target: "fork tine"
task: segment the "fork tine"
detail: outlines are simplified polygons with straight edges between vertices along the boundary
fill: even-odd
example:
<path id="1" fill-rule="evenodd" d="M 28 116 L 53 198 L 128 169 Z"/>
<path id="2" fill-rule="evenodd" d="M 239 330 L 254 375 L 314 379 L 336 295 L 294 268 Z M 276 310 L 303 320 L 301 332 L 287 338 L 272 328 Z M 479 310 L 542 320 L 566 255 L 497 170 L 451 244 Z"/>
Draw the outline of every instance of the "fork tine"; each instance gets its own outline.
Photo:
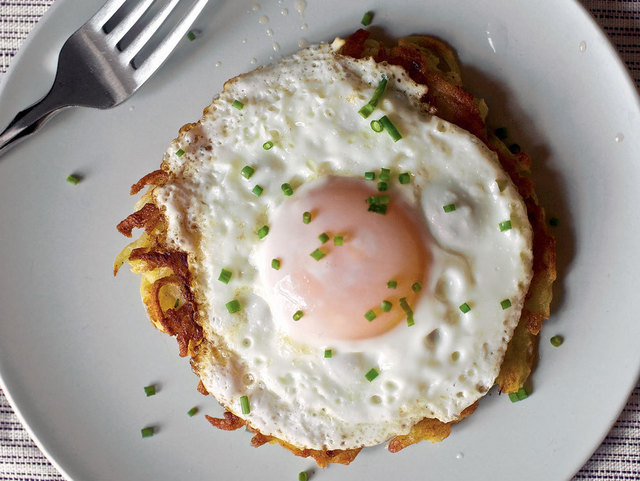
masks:
<path id="1" fill-rule="evenodd" d="M 129 62 L 140 50 L 144 46 L 163 23 L 175 7 L 176 7 L 180 0 L 171 0 L 167 3 L 166 3 L 151 21 L 144 28 L 131 43 L 122 53 L 122 57 L 125 62 Z"/>
<path id="2" fill-rule="evenodd" d="M 94 26 L 97 29 L 102 28 L 107 21 L 116 13 L 126 0 L 108 0 L 98 12 L 87 22 Z"/>
<path id="3" fill-rule="evenodd" d="M 135 24 L 149 8 L 153 4 L 154 0 L 140 0 L 133 8 L 114 28 L 107 36 L 108 42 L 115 46 L 122 38 Z"/>
<path id="4" fill-rule="evenodd" d="M 185 37 L 192 24 L 206 5 L 209 0 L 197 0 L 189 12 L 183 16 L 183 17 L 170 33 L 165 37 L 155 50 L 150 55 L 137 69 L 133 75 L 135 80 L 140 84 L 147 80 L 152 73 L 165 61 L 181 39 Z"/>

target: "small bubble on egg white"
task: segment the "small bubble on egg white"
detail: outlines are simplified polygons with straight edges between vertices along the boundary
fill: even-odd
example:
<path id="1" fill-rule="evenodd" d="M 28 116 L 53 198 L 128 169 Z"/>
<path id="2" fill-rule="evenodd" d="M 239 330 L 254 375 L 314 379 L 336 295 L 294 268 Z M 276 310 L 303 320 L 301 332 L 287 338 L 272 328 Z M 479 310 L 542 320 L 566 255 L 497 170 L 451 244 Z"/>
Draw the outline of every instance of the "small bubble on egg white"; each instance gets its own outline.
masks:
<path id="1" fill-rule="evenodd" d="M 301 38 L 298 42 L 299 49 L 300 48 L 304 48 L 308 47 L 309 44 L 308 43 L 304 38 Z"/>
<path id="2" fill-rule="evenodd" d="M 250 61 L 251 64 L 255 64 L 257 63 L 257 59 L 256 58 L 252 58 Z"/>
<path id="3" fill-rule="evenodd" d="M 618 143 L 622 142 L 624 139 L 624 134 L 620 133 L 618 133 L 615 138 L 615 141 Z"/>
<path id="4" fill-rule="evenodd" d="M 581 41 L 578 48 L 581 53 L 585 52 L 587 49 L 587 45 L 585 41 Z"/>
<path id="5" fill-rule="evenodd" d="M 261 9 L 261 5 L 256 3 L 256 4 L 253 5 L 252 10 L 255 11 L 259 11 Z"/>
<path id="6" fill-rule="evenodd" d="M 247 38 L 243 38 L 242 41 L 243 44 L 246 44 L 247 42 Z"/>
<path id="7" fill-rule="evenodd" d="M 275 51 L 279 51 L 280 49 L 280 45 L 278 43 L 274 43 L 273 46 L 273 50 Z"/>
<path id="8" fill-rule="evenodd" d="M 301 25 L 300 28 L 302 30 L 307 30 L 308 28 L 308 24 L 305 23 Z"/>
<path id="9" fill-rule="evenodd" d="M 460 452 L 456 454 L 456 459 L 463 459 L 464 457 L 464 453 Z"/>
<path id="10" fill-rule="evenodd" d="M 218 60 L 215 64 L 216 67 L 220 67 L 221 66 L 221 62 L 219 61 Z"/>
<path id="11" fill-rule="evenodd" d="M 287 8 L 283 8 L 282 10 L 281 8 L 281 14 L 284 16 L 288 15 L 288 13 L 289 13 Z"/>
<path id="12" fill-rule="evenodd" d="M 305 16 L 304 15 L 305 9 L 307 5 L 305 0 L 296 0 L 294 5 L 296 10 L 300 16 L 301 17 Z"/>
<path id="13" fill-rule="evenodd" d="M 272 35 L 273 37 L 273 30 L 270 28 L 266 30 L 266 34 L 271 37 Z"/>
<path id="14" fill-rule="evenodd" d="M 269 22 L 269 18 L 268 17 L 263 15 L 259 19 L 259 23 L 262 25 L 264 25 L 268 23 Z"/>

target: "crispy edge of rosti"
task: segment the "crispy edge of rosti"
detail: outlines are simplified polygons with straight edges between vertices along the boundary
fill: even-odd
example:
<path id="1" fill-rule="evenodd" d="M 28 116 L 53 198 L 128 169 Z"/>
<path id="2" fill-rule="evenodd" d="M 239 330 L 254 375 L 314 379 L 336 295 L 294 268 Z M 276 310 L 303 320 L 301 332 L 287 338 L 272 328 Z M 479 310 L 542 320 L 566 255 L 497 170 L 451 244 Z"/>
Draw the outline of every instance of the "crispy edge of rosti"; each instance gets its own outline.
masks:
<path id="1" fill-rule="evenodd" d="M 460 69 L 453 49 L 433 36 L 416 35 L 399 39 L 397 45 L 390 48 L 377 40 L 369 39 L 369 31 L 359 30 L 346 39 L 340 53 L 357 58 L 369 56 L 376 60 L 402 66 L 416 82 L 428 86 L 428 91 L 422 100 L 428 111 L 473 133 L 498 155 L 499 161 L 514 183 L 525 202 L 534 233 L 533 246 L 533 276 L 521 318 L 508 347 L 496 382 L 503 392 L 517 392 L 530 375 L 537 356 L 537 336 L 543 321 L 549 317 L 553 282 L 556 278 L 555 261 L 555 241 L 548 230 L 543 209 L 539 206 L 533 185 L 528 177 L 531 161 L 525 153 L 512 154 L 501 140 L 487 133 L 485 121 L 487 110 L 485 103 L 463 89 Z M 163 213 L 153 202 L 153 189 L 166 183 L 170 177 L 165 164 L 162 169 L 147 174 L 131 187 L 131 195 L 136 194 L 146 186 L 151 186 L 138 203 L 138 209 L 118 225 L 118 231 L 131 238 L 133 228 L 145 228 L 143 235 L 123 249 L 114 262 L 114 276 L 124 262 L 129 262 L 133 271 L 142 275 L 141 293 L 151 321 L 156 328 L 177 338 L 181 357 L 190 355 L 194 362 L 204 337 L 192 289 L 187 254 L 168 247 L 166 241 L 166 227 Z M 231 430 L 244 426 L 254 433 L 251 444 L 256 447 L 269 443 L 277 443 L 298 456 L 313 458 L 321 468 L 333 463 L 350 464 L 362 449 L 334 450 L 301 449 L 273 436 L 264 435 L 228 410 L 222 419 L 205 416 L 209 422 L 220 429 Z M 407 434 L 391 438 L 388 451 L 395 452 L 423 440 L 438 442 L 449 436 L 451 425 L 474 413 L 477 402 L 464 410 L 456 421 L 444 423 L 436 419 L 426 418 L 415 424 Z M 191 123 L 182 127 L 179 133 L 185 133 L 198 125 Z M 205 395 L 209 394 L 200 380 L 197 390 Z"/>

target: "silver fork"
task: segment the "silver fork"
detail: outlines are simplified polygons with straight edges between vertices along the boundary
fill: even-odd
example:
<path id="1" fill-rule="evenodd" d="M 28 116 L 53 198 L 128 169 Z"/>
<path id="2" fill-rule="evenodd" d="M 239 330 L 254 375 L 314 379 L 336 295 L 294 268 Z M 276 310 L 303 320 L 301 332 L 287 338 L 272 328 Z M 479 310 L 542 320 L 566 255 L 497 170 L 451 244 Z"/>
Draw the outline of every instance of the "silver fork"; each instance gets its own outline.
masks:
<path id="1" fill-rule="evenodd" d="M 135 66 L 133 60 L 164 22 L 181 0 L 165 0 L 154 16 L 136 36 L 127 47 L 121 50 L 117 45 L 156 0 L 136 0 L 130 10 L 109 33 L 105 33 L 104 26 L 128 0 L 108 0 L 102 8 L 67 40 L 60 51 L 56 76 L 52 87 L 48 94 L 35 104 L 19 113 L 0 135 L 0 155 L 19 140 L 35 132 L 60 109 L 72 106 L 83 106 L 104 109 L 116 106 L 132 95 L 164 62 L 180 40 L 185 37 L 190 27 L 209 0 L 195 0 L 192 7 L 141 64 Z"/>

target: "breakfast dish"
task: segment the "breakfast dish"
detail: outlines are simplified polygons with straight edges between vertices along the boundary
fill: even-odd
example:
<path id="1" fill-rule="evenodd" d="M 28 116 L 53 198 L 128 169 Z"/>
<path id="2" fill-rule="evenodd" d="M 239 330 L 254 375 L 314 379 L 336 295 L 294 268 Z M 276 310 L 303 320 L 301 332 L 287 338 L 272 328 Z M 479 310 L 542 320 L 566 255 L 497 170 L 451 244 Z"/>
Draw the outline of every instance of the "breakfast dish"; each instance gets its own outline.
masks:
<path id="1" fill-rule="evenodd" d="M 555 246 L 528 175 L 530 160 L 526 154 L 510 150 L 485 125 L 487 106 L 463 89 L 460 69 L 451 47 L 431 36 L 402 37 L 394 47 L 372 39 L 361 29 L 345 39 L 307 48 L 277 63 L 231 79 L 198 122 L 184 126 L 165 154 L 161 168 L 132 185 L 132 195 L 149 186 L 132 214 L 117 226 L 129 238 L 136 227 L 146 231 L 117 257 L 114 273 L 127 261 L 142 277 L 141 294 L 154 327 L 177 338 L 181 356 L 190 356 L 192 368 L 200 378 L 199 391 L 212 394 L 226 409 L 223 418 L 207 417 L 218 429 L 233 430 L 245 426 L 254 433 L 253 446 L 275 441 L 300 456 L 313 457 L 320 467 L 332 463 L 349 464 L 363 447 L 388 442 L 393 453 L 420 440 L 442 441 L 449 433 L 450 425 L 469 415 L 496 381 L 502 392 L 523 398 L 537 351 L 537 334 L 548 315 L 555 272 Z"/>

